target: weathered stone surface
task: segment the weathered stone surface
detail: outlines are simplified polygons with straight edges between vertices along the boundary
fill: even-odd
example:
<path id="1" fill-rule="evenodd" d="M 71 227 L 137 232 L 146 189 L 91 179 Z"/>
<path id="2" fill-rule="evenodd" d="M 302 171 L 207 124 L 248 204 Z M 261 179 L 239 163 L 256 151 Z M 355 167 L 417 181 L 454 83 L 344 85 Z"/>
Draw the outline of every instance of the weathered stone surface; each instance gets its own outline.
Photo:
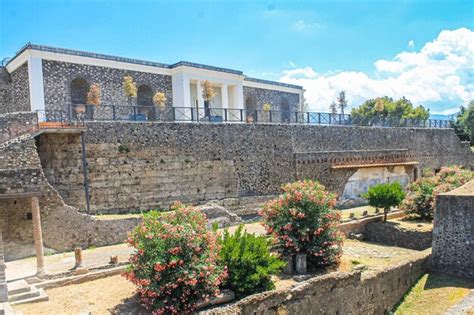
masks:
<path id="1" fill-rule="evenodd" d="M 432 239 L 432 230 L 424 228 L 420 229 L 405 226 L 396 221 L 390 221 L 386 222 L 376 222 L 368 224 L 365 228 L 364 233 L 364 239 L 367 241 L 379 243 L 387 245 L 419 250 L 423 250 L 431 247 Z"/>
<path id="2" fill-rule="evenodd" d="M 211 228 L 214 223 L 217 223 L 218 227 L 220 228 L 240 223 L 242 220 L 235 214 L 230 212 L 225 208 L 215 203 L 207 203 L 207 204 L 196 207 L 201 210 L 206 216 L 208 220 L 208 224 Z"/>
<path id="3" fill-rule="evenodd" d="M 0 67 L 0 113 L 7 113 L 25 111 L 31 111 L 29 89 L 28 68 L 28 64 L 27 62 L 10 74 L 7 71 L 5 67 Z"/>
<path id="4" fill-rule="evenodd" d="M 474 180 L 461 187 L 450 192 L 438 195 L 436 199 L 436 208 L 434 220 L 432 259 L 432 269 L 436 271 L 452 274 L 464 277 L 474 278 Z"/>
<path id="5" fill-rule="evenodd" d="M 429 252 L 424 252 L 409 260 L 397 265 L 361 276 L 362 270 L 353 271 L 346 273 L 338 272 L 312 278 L 287 289 L 270 291 L 250 296 L 227 306 L 219 307 L 200 312 L 202 314 L 282 314 L 319 314 L 384 314 L 391 310 L 399 301 L 405 293 L 427 269 Z"/>
<path id="6" fill-rule="evenodd" d="M 188 203 L 204 203 L 210 200 L 279 194 L 281 185 L 298 179 L 311 178 L 320 180 L 328 189 L 341 195 L 348 180 L 357 171 L 352 169 L 331 169 L 332 165 L 350 164 L 356 162 L 370 163 L 382 161 L 414 160 L 419 162 L 418 169 L 427 167 L 435 169 L 445 165 L 457 164 L 467 166 L 471 163 L 472 157 L 469 148 L 461 143 L 452 130 L 445 129 L 381 128 L 330 126 L 210 124 L 92 122 L 87 124 L 86 136 L 92 208 L 94 212 L 116 213 L 169 207 L 172 202 L 179 200 Z M 81 160 L 81 148 L 78 135 L 40 135 L 38 148 L 46 176 L 68 204 L 85 209 Z M 413 174 L 413 170 L 407 169 L 407 174 Z"/>
<path id="7" fill-rule="evenodd" d="M 268 103 L 272 105 L 272 110 L 277 111 L 297 111 L 300 102 L 299 98 L 299 94 L 285 92 L 266 89 L 250 87 L 243 86 L 243 93 L 244 103 L 247 110 L 257 110 L 262 111 L 264 103 Z"/>
<path id="8" fill-rule="evenodd" d="M 68 112 L 67 104 L 71 104 L 71 92 L 70 87 L 73 80 L 77 78 L 85 79 L 89 85 L 94 83 L 99 84 L 101 91 L 101 101 L 103 105 L 111 105 L 126 106 L 129 104 L 123 89 L 123 77 L 128 74 L 132 76 L 137 86 L 146 85 L 151 89 L 153 94 L 157 91 L 165 93 L 167 99 L 166 103 L 166 107 L 171 107 L 173 97 L 172 92 L 172 84 L 171 76 L 165 75 L 125 70 L 112 68 L 84 65 L 48 60 L 43 60 L 43 71 L 44 83 L 45 105 L 48 110 L 63 110 Z M 95 108 L 94 118 L 100 119 L 102 113 L 108 118 L 112 117 L 111 109 L 103 106 Z M 174 106 L 180 106 L 178 103 Z"/>

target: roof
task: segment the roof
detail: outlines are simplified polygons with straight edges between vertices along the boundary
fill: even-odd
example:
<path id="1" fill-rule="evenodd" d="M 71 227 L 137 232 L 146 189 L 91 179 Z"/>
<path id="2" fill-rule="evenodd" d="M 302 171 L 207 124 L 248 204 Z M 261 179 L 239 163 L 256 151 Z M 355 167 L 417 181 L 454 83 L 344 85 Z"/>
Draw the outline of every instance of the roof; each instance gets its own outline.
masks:
<path id="1" fill-rule="evenodd" d="M 243 75 L 242 71 L 207 65 L 186 61 L 182 61 L 172 64 L 168 64 L 143 60 L 109 55 L 77 50 L 68 49 L 28 43 L 16 52 L 15 56 L 8 61 L 7 65 L 25 51 L 29 49 L 48 52 L 79 56 L 99 59 L 115 61 L 148 66 L 166 69 L 171 69 L 182 66 L 209 70 L 238 75 Z M 273 81 L 258 79 L 245 76 L 244 80 L 261 83 L 298 89 L 303 89 L 302 86 Z"/>

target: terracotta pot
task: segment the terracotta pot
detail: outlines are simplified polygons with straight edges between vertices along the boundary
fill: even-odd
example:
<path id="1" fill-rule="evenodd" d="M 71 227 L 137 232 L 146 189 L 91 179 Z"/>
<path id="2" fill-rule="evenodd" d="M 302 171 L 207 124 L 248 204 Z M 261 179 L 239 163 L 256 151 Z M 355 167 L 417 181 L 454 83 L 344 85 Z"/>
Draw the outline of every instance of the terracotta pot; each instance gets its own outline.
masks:
<path id="1" fill-rule="evenodd" d="M 86 109 L 86 106 L 82 104 L 80 105 L 76 105 L 75 107 L 75 111 L 77 114 L 81 114 L 85 113 Z"/>

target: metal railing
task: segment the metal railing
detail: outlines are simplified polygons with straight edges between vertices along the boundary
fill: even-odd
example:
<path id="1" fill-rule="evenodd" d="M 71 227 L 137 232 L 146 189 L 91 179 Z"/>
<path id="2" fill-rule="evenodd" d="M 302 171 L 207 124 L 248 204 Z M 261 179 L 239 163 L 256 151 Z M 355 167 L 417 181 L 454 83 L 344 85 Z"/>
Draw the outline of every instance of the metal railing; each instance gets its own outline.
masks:
<path id="1" fill-rule="evenodd" d="M 130 121 L 143 122 L 152 121 L 175 122 L 240 123 L 261 123 L 327 125 L 348 125 L 382 127 L 406 127 L 429 128 L 452 128 L 451 121 L 430 119 L 426 120 L 408 119 L 398 119 L 382 117 L 376 117 L 371 119 L 354 117 L 348 114 L 336 114 L 316 112 L 284 111 L 269 110 L 271 111 L 222 108 L 171 107 L 162 111 L 153 106 L 98 105 L 69 105 L 67 111 L 53 111 L 48 110 L 39 112 L 44 117 L 42 121 L 54 121 L 70 123 L 82 123 L 88 121 Z"/>

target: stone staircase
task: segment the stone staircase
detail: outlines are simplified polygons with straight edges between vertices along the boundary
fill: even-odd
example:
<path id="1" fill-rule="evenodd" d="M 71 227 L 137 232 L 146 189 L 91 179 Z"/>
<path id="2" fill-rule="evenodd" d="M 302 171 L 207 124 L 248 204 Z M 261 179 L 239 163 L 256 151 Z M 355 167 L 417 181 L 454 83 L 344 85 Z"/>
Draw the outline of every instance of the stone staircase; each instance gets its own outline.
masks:
<path id="1" fill-rule="evenodd" d="M 7 284 L 8 285 L 9 303 L 12 305 L 17 305 L 27 303 L 37 302 L 42 301 L 46 301 L 49 299 L 47 293 L 43 289 L 39 289 L 29 284 L 24 280 L 18 280 Z"/>

